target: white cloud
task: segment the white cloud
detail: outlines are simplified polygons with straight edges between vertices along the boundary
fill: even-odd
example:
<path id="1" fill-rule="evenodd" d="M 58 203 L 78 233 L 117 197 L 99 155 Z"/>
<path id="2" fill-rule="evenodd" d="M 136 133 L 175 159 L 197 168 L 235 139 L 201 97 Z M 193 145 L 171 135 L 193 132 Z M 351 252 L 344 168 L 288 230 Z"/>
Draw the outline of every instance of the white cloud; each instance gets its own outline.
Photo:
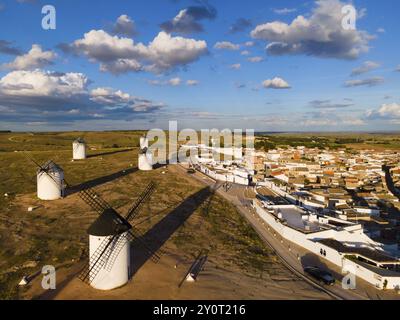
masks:
<path id="1" fill-rule="evenodd" d="M 152 85 L 161 86 L 177 86 L 181 85 L 184 81 L 180 78 L 178 77 L 174 77 L 176 78 L 173 78 L 165 80 L 157 80 L 159 79 L 153 80 L 148 80 L 148 83 Z M 199 84 L 199 81 L 190 79 L 185 82 L 187 86 L 195 86 Z"/>
<path id="2" fill-rule="evenodd" d="M 126 14 L 122 14 L 124 15 L 119 16 L 113 27 L 113 33 L 121 35 L 131 36 L 135 34 L 135 24 L 133 20 L 128 16 Z"/>
<path id="3" fill-rule="evenodd" d="M 133 59 L 118 59 L 116 60 L 111 62 L 105 63 L 101 63 L 100 66 L 100 71 L 105 72 L 109 72 L 113 74 L 120 74 L 125 73 L 130 71 L 133 72 L 138 72 L 144 69 L 143 68 L 142 66 L 137 60 Z"/>
<path id="4" fill-rule="evenodd" d="M 3 67 L 7 69 L 18 70 L 26 70 L 40 68 L 53 63 L 53 60 L 58 56 L 52 51 L 43 51 L 40 45 L 34 44 L 33 43 L 32 47 L 28 53 L 21 55 L 16 57 L 14 61 L 9 63 L 3 64 Z"/>
<path id="5" fill-rule="evenodd" d="M 247 50 L 243 50 L 241 53 L 241 55 L 246 56 L 250 54 L 251 53 Z"/>
<path id="6" fill-rule="evenodd" d="M 260 39 L 268 41 L 267 52 L 272 55 L 297 54 L 304 54 L 327 58 L 356 59 L 362 53 L 369 51 L 369 42 L 373 37 L 364 31 L 358 30 L 344 30 L 342 27 L 342 20 L 343 16 L 341 11 L 344 4 L 338 0 L 316 0 L 316 6 L 308 17 L 299 15 L 289 24 L 279 21 L 274 21 L 259 25 L 251 32 L 251 36 L 256 39 Z"/>
<path id="7" fill-rule="evenodd" d="M 265 80 L 262 84 L 264 88 L 279 89 L 287 89 L 291 88 L 289 84 L 284 80 L 282 78 L 276 77 L 272 79 Z"/>
<path id="8" fill-rule="evenodd" d="M 130 71 L 139 71 L 143 70 L 157 73 L 161 73 L 194 62 L 207 52 L 207 44 L 205 41 L 172 36 L 164 31 L 160 32 L 147 46 L 141 43 L 134 43 L 133 39 L 123 37 L 113 36 L 102 30 L 92 30 L 85 34 L 83 38 L 75 41 L 70 45 L 67 50 L 87 56 L 91 62 L 101 62 L 100 68 L 104 71 L 109 71 L 117 74 Z"/>
<path id="9" fill-rule="evenodd" d="M 199 83 L 199 81 L 197 80 L 187 80 L 186 83 L 188 86 L 197 86 Z"/>
<path id="10" fill-rule="evenodd" d="M 382 64 L 372 61 L 366 61 L 360 67 L 353 69 L 351 75 L 354 76 L 358 75 L 363 74 L 376 69 L 380 67 L 381 65 Z"/>
<path id="11" fill-rule="evenodd" d="M 273 9 L 274 13 L 278 14 L 283 15 L 295 12 L 298 10 L 294 8 L 283 8 L 281 9 Z"/>
<path id="12" fill-rule="evenodd" d="M 222 49 L 229 50 L 238 50 L 240 49 L 240 45 L 232 43 L 232 42 L 227 41 L 223 41 L 221 42 L 217 42 L 214 46 L 215 49 L 224 50 Z"/>
<path id="13" fill-rule="evenodd" d="M 172 86 L 178 86 L 180 85 L 182 81 L 179 77 L 174 77 L 176 78 L 172 78 L 168 80 L 168 84 Z"/>
<path id="14" fill-rule="evenodd" d="M 238 64 L 233 64 L 229 66 L 231 69 L 238 70 L 241 68 L 241 64 L 237 63 Z"/>
<path id="15" fill-rule="evenodd" d="M 369 111 L 367 114 L 368 117 L 373 118 L 381 118 L 392 119 L 396 119 L 400 120 L 400 104 L 396 103 L 392 103 L 390 104 L 382 104 L 380 108 L 378 110 L 374 111 Z"/>
<path id="16" fill-rule="evenodd" d="M 259 56 L 254 56 L 256 57 L 250 57 L 247 59 L 249 62 L 256 63 L 262 62 L 264 60 L 263 58 Z"/>
<path id="17" fill-rule="evenodd" d="M 90 99 L 95 102 L 107 105 L 117 105 L 122 103 L 124 104 L 128 103 L 132 101 L 132 97 L 127 93 L 125 93 L 120 90 L 116 90 L 116 91 L 111 88 L 105 87 L 101 87 L 91 90 L 90 94 L 91 98 Z"/>
<path id="18" fill-rule="evenodd" d="M 36 69 L 33 71 L 13 71 L 4 76 L 0 81 L 0 92 L 8 95 L 23 96 L 59 96 L 68 97 L 73 95 L 77 95 L 85 93 L 88 82 L 88 78 L 82 73 L 58 73 Z"/>
<path id="19" fill-rule="evenodd" d="M 46 71 L 37 69 L 32 71 L 24 70 L 12 71 L 0 79 L 0 100 L 1 104 L 16 111 L 12 114 L 3 114 L 1 118 L 14 122 L 27 122 L 49 120 L 50 123 L 67 122 L 72 122 L 76 120 L 89 120 L 100 117 L 106 119 L 122 119 L 126 120 L 137 117 L 139 112 L 143 118 L 145 113 L 152 113 L 162 108 L 164 104 L 154 103 L 150 100 L 136 97 L 122 91 L 104 87 L 100 87 L 89 91 L 88 86 L 90 82 L 83 73 L 65 73 Z"/>
<path id="20" fill-rule="evenodd" d="M 355 80 L 349 80 L 345 82 L 345 86 L 348 87 L 367 86 L 371 87 L 374 86 L 384 83 L 384 78 L 382 77 L 374 77 L 372 78 L 363 79 Z"/>

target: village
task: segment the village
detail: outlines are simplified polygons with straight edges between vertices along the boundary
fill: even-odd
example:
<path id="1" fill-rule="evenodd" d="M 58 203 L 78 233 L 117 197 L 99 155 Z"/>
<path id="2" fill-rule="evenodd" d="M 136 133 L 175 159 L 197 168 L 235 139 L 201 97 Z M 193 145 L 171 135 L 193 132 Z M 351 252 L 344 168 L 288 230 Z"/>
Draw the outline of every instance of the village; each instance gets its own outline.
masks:
<path id="1" fill-rule="evenodd" d="M 381 289 L 400 289 L 399 275 L 399 217 L 400 155 L 392 150 L 382 151 L 370 150 L 350 151 L 346 149 L 325 150 L 300 146 L 280 148 L 266 151 L 251 149 L 206 147 L 200 144 L 198 155 L 190 158 L 191 166 L 213 179 L 223 182 L 226 190 L 236 183 L 254 189 L 256 196 L 252 206 L 263 221 L 281 236 L 317 254 L 345 270 L 350 261 L 356 260 L 355 267 L 359 276 L 374 286 Z M 215 160 L 222 154 L 225 160 Z"/>

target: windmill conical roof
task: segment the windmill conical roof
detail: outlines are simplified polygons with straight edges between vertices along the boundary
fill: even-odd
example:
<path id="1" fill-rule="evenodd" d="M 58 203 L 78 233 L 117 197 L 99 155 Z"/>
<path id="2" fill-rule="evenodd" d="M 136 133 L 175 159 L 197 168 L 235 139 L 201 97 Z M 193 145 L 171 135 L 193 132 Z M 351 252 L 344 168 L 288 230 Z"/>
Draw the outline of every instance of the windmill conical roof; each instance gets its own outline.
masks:
<path id="1" fill-rule="evenodd" d="M 110 208 L 105 210 L 93 223 L 88 229 L 87 232 L 89 235 L 102 237 L 118 235 L 126 232 L 132 228 L 128 221 L 127 221 L 117 213 L 114 209 Z"/>
<path id="2" fill-rule="evenodd" d="M 76 143 L 83 143 L 84 145 L 85 141 L 83 138 L 80 137 L 78 138 L 73 142 Z"/>
<path id="3" fill-rule="evenodd" d="M 51 160 L 48 160 L 43 166 L 42 164 L 42 168 L 38 170 L 38 173 L 44 171 L 49 173 L 54 172 L 63 172 L 63 169 L 61 167 Z"/>

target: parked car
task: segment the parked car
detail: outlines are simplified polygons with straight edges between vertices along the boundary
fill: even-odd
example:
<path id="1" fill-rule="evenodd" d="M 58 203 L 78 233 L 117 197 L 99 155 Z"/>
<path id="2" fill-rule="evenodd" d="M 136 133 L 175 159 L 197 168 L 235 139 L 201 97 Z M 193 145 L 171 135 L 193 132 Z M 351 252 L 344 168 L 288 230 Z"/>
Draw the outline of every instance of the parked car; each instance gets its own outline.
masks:
<path id="1" fill-rule="evenodd" d="M 320 282 L 321 282 L 326 285 L 333 285 L 335 284 L 335 280 L 331 273 L 328 272 L 318 267 L 307 267 L 303 269 L 305 272 Z"/>

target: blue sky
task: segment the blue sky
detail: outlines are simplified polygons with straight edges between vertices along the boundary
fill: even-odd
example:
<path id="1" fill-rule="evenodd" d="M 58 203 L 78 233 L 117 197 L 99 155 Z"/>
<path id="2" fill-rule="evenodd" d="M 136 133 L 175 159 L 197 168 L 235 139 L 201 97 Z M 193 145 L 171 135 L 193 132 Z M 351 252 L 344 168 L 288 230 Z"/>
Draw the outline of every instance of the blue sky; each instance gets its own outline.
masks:
<path id="1" fill-rule="evenodd" d="M 400 93 L 399 20 L 400 4 L 397 0 L 347 2 L 336 0 L 304 1 L 200 1 L 178 0 L 118 1 L 81 1 L 0 0 L 0 130 L 95 130 L 168 128 L 168 120 L 177 120 L 180 128 L 238 128 L 271 131 L 367 131 L 398 130 L 400 123 Z M 358 12 L 355 30 L 343 30 L 341 7 L 351 3 Z M 56 10 L 56 30 L 42 29 L 42 6 L 52 4 Z"/>

